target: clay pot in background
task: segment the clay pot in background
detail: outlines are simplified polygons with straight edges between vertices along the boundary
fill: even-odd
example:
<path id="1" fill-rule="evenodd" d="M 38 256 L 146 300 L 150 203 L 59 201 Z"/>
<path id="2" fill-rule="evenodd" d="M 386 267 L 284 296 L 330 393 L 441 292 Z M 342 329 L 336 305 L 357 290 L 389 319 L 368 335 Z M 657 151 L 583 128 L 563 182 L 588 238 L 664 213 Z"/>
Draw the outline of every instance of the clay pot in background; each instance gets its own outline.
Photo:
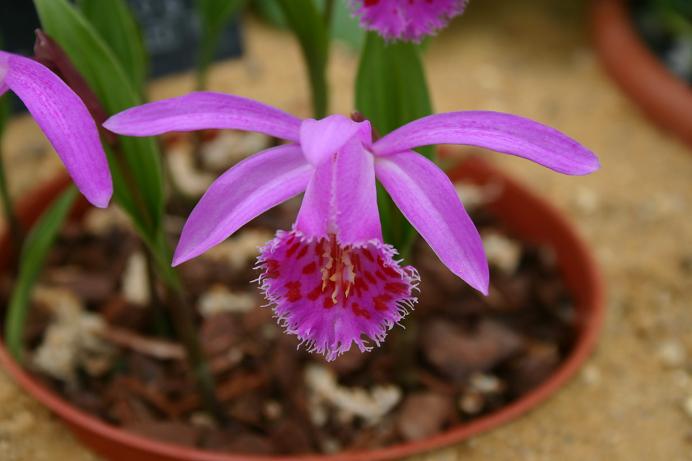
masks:
<path id="1" fill-rule="evenodd" d="M 692 147 L 692 88 L 685 82 L 670 72 L 654 53 L 649 50 L 636 29 L 626 0 L 593 0 L 591 9 L 592 35 L 597 54 L 608 72 L 627 95 L 654 121 L 663 128 L 675 134 Z"/>

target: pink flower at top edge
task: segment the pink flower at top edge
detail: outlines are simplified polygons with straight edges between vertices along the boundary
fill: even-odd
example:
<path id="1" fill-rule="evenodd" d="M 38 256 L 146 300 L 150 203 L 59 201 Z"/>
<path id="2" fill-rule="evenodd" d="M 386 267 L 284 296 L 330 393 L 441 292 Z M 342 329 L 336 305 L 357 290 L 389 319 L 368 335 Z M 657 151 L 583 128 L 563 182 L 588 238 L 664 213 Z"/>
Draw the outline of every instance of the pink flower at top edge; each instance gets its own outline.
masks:
<path id="1" fill-rule="evenodd" d="M 355 15 L 359 17 L 361 26 L 366 29 L 375 31 L 387 40 L 401 40 L 418 42 L 425 36 L 433 35 L 439 30 L 446 26 L 452 18 L 463 13 L 469 0 L 351 0 L 351 7 Z"/>
<path id="2" fill-rule="evenodd" d="M 279 110 L 248 99 L 230 95 L 202 92 L 134 107 L 110 118 L 103 126 L 116 133 L 133 136 L 150 136 L 172 131 L 208 129 L 230 129 L 251 130 L 287 140 L 287 144 L 258 152 L 229 169 L 212 184 L 187 219 L 172 264 L 178 265 L 207 251 L 263 212 L 299 194 L 306 192 L 292 231 L 281 231 L 259 251 L 260 284 L 281 323 L 314 351 L 324 354 L 330 361 L 356 344 L 362 351 L 369 350 L 368 339 L 378 345 L 392 326 L 400 321 L 416 300 L 413 294 L 419 278 L 415 269 L 397 262 L 395 249 L 383 242 L 376 198 L 376 179 L 380 181 L 395 203 L 441 260 L 455 274 L 486 295 L 488 288 L 488 267 L 479 234 L 462 205 L 449 178 L 435 164 L 411 149 L 432 144 L 470 144 L 526 158 L 564 174 L 581 175 L 595 171 L 600 165 L 593 153 L 560 132 L 522 117 L 494 112 L 454 112 L 428 116 L 403 126 L 373 143 L 370 122 L 356 122 L 336 114 L 320 120 L 301 120 Z"/>

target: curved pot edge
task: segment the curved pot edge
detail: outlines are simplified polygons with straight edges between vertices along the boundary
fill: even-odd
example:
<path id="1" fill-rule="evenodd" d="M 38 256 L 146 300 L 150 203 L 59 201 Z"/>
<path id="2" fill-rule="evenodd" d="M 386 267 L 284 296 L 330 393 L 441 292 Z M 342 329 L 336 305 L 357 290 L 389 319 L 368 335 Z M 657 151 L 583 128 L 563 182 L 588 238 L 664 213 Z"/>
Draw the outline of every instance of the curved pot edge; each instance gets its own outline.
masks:
<path id="1" fill-rule="evenodd" d="M 649 49 L 639 36 L 630 18 L 626 0 L 592 0 L 590 9 L 591 35 L 597 54 L 609 74 L 629 97 L 654 121 L 661 127 L 674 133 L 688 145 L 692 147 L 692 89 L 667 69 Z"/>
<path id="2" fill-rule="evenodd" d="M 359 460 L 376 461 L 402 458 L 460 442 L 480 433 L 513 420 L 534 408 L 547 399 L 567 383 L 593 351 L 604 317 L 604 291 L 603 282 L 594 260 L 585 244 L 579 237 L 569 222 L 551 205 L 485 161 L 471 156 L 449 171 L 450 178 L 455 181 L 459 179 L 482 183 L 493 181 L 502 182 L 504 191 L 524 201 L 534 201 L 538 209 L 537 213 L 548 215 L 553 224 L 564 232 L 564 236 L 572 247 L 586 277 L 586 298 L 578 302 L 584 310 L 588 311 L 587 321 L 582 323 L 582 330 L 571 354 L 551 376 L 539 386 L 511 404 L 496 412 L 429 438 L 376 450 L 325 455 L 265 456 L 224 454 L 208 452 L 152 440 L 114 427 L 74 407 L 52 391 L 44 387 L 22 368 L 10 355 L 2 342 L 0 342 L 0 364 L 20 387 L 57 414 L 88 447 L 103 455 L 112 453 L 100 438 L 111 439 L 113 444 L 125 445 L 131 450 L 151 453 L 150 461 L 171 459 L 203 461 L 348 461 Z M 49 184 L 52 190 L 68 183 L 64 178 L 59 178 Z M 21 202 L 26 205 L 42 203 L 31 198 Z M 28 222 L 36 213 L 24 213 Z M 48 194 L 39 193 L 36 197 L 44 197 Z M 8 236 L 2 236 L 0 242 L 6 240 Z"/>

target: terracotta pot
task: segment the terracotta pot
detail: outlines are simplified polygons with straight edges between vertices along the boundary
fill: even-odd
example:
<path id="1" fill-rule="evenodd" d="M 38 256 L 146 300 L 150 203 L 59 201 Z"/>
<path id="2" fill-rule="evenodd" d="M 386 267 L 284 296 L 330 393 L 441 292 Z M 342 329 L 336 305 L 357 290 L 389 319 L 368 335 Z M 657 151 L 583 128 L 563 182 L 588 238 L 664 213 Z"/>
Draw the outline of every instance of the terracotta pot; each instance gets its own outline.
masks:
<path id="1" fill-rule="evenodd" d="M 629 97 L 633 99 L 648 116 L 663 128 L 673 132 L 692 147 L 692 87 L 669 71 L 656 55 L 650 51 L 636 29 L 631 17 L 631 13 L 626 0 L 593 0 L 591 11 L 592 33 L 596 50 L 607 71 Z"/>
<path id="2" fill-rule="evenodd" d="M 64 421 L 84 444 L 106 459 L 136 461 L 222 461 L 261 460 L 270 461 L 285 460 L 302 461 L 311 460 L 330 461 L 395 459 L 456 443 L 515 419 L 538 405 L 563 386 L 585 361 L 595 344 L 604 314 L 602 280 L 587 247 L 577 236 L 572 226 L 551 206 L 544 200 L 526 189 L 489 164 L 476 158 L 470 158 L 463 161 L 449 173 L 452 180 L 478 184 L 494 184 L 499 186 L 499 193 L 495 201 L 488 205 L 511 230 L 528 241 L 545 244 L 553 249 L 567 286 L 575 298 L 579 329 L 574 349 L 552 376 L 539 386 L 516 401 L 498 411 L 465 424 L 459 425 L 428 439 L 365 452 L 356 452 L 327 455 L 273 457 L 238 454 L 217 454 L 147 439 L 112 426 L 72 406 L 53 391 L 43 386 L 15 362 L 4 346 L 0 346 L 0 363 L 22 388 L 45 405 Z M 27 222 L 34 219 L 61 187 L 66 185 L 65 179 L 44 186 L 24 201 L 20 212 Z M 7 235 L 1 241 L 7 245 Z"/>

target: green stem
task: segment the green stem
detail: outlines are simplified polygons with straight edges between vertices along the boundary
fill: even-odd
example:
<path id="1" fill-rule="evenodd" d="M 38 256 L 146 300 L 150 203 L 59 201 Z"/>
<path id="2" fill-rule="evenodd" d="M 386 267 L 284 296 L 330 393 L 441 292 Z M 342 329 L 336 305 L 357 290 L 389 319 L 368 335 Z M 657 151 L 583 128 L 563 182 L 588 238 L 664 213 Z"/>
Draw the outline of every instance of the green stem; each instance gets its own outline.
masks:
<path id="1" fill-rule="evenodd" d="M 327 114 L 329 100 L 326 71 L 329 54 L 329 34 L 325 19 L 312 0 L 277 0 L 281 8 L 287 23 L 299 42 L 306 67 L 312 98 L 313 114 L 315 118 L 324 118 Z"/>
<path id="2" fill-rule="evenodd" d="M 166 241 L 163 226 L 152 227 L 150 217 L 146 211 L 143 199 L 138 188 L 133 183 L 133 179 L 127 166 L 117 152 L 115 156 L 119 164 L 123 176 L 133 194 L 134 200 L 149 224 L 148 229 L 141 234 L 150 251 L 150 255 L 166 288 L 166 297 L 165 302 L 177 336 L 181 341 L 186 352 L 186 357 L 193 374 L 205 408 L 220 423 L 224 422 L 225 418 L 215 393 L 215 383 L 206 359 L 202 351 L 197 334 L 196 323 L 191 306 L 187 304 L 183 286 L 177 273 L 170 265 L 172 254 Z"/>
<path id="3" fill-rule="evenodd" d="M 171 252 L 162 234 L 158 238 L 157 251 L 152 252 L 158 267 L 160 275 L 166 285 L 166 297 L 165 302 L 177 336 L 185 348 L 187 360 L 196 382 L 204 407 L 219 423 L 223 423 L 227 420 L 216 394 L 215 380 L 201 346 L 198 335 L 197 323 L 192 309 L 187 300 L 183 285 L 177 272 L 168 262 L 171 258 Z"/>
<path id="4" fill-rule="evenodd" d="M 168 161 L 164 158 L 162 167 L 163 167 L 166 183 L 168 185 L 170 193 L 169 204 L 181 204 L 191 209 L 196 202 L 196 198 L 185 193 L 176 179 Z M 201 146 L 201 139 L 198 135 L 202 132 L 197 131 L 190 133 L 193 137 L 193 149 L 197 149 L 196 144 L 199 140 Z M 194 150 L 193 152 L 195 164 L 201 169 L 201 153 Z M 166 153 L 167 146 L 162 142 L 160 149 Z"/>
<path id="5" fill-rule="evenodd" d="M 328 91 L 325 74 L 325 68 L 320 68 L 316 66 L 309 66 L 309 76 L 312 98 L 313 114 L 316 119 L 326 118 L 328 106 Z"/>
<path id="6" fill-rule="evenodd" d="M 209 35 L 216 35 L 212 33 L 204 34 L 202 41 L 200 55 L 195 75 L 195 86 L 197 91 L 202 91 L 207 89 L 208 83 L 208 74 L 210 65 L 212 61 L 216 49 L 213 38 Z"/>
<path id="7" fill-rule="evenodd" d="M 325 4 L 324 13 L 324 21 L 326 30 L 329 32 L 331 28 L 331 25 L 334 14 L 334 0 L 326 0 Z"/>
<path id="8" fill-rule="evenodd" d="M 151 216 L 150 211 L 133 175 L 130 166 L 124 157 L 124 154 L 118 146 L 113 146 L 115 152 L 111 157 L 115 160 L 115 164 L 126 185 L 126 189 L 131 192 L 134 205 L 137 209 L 138 214 L 142 221 L 142 228 L 139 229 L 140 236 L 151 239 L 151 235 L 155 234 L 161 226 L 155 226 L 153 217 Z"/>
<path id="9" fill-rule="evenodd" d="M 14 207 L 9 192 L 3 154 L 1 147 L 0 148 L 0 201 L 1 199 L 6 222 L 8 226 L 11 238 L 11 245 L 12 251 L 15 256 L 19 255 L 24 241 L 24 233 L 18 218 L 14 210 Z"/>
<path id="10" fill-rule="evenodd" d="M 145 247 L 145 252 L 147 275 L 147 283 L 149 288 L 150 298 L 150 304 L 155 321 L 155 326 L 156 334 L 162 337 L 170 337 L 172 332 L 171 331 L 170 322 L 166 314 L 162 300 L 161 300 L 157 289 L 156 264 L 152 253 Z"/>

